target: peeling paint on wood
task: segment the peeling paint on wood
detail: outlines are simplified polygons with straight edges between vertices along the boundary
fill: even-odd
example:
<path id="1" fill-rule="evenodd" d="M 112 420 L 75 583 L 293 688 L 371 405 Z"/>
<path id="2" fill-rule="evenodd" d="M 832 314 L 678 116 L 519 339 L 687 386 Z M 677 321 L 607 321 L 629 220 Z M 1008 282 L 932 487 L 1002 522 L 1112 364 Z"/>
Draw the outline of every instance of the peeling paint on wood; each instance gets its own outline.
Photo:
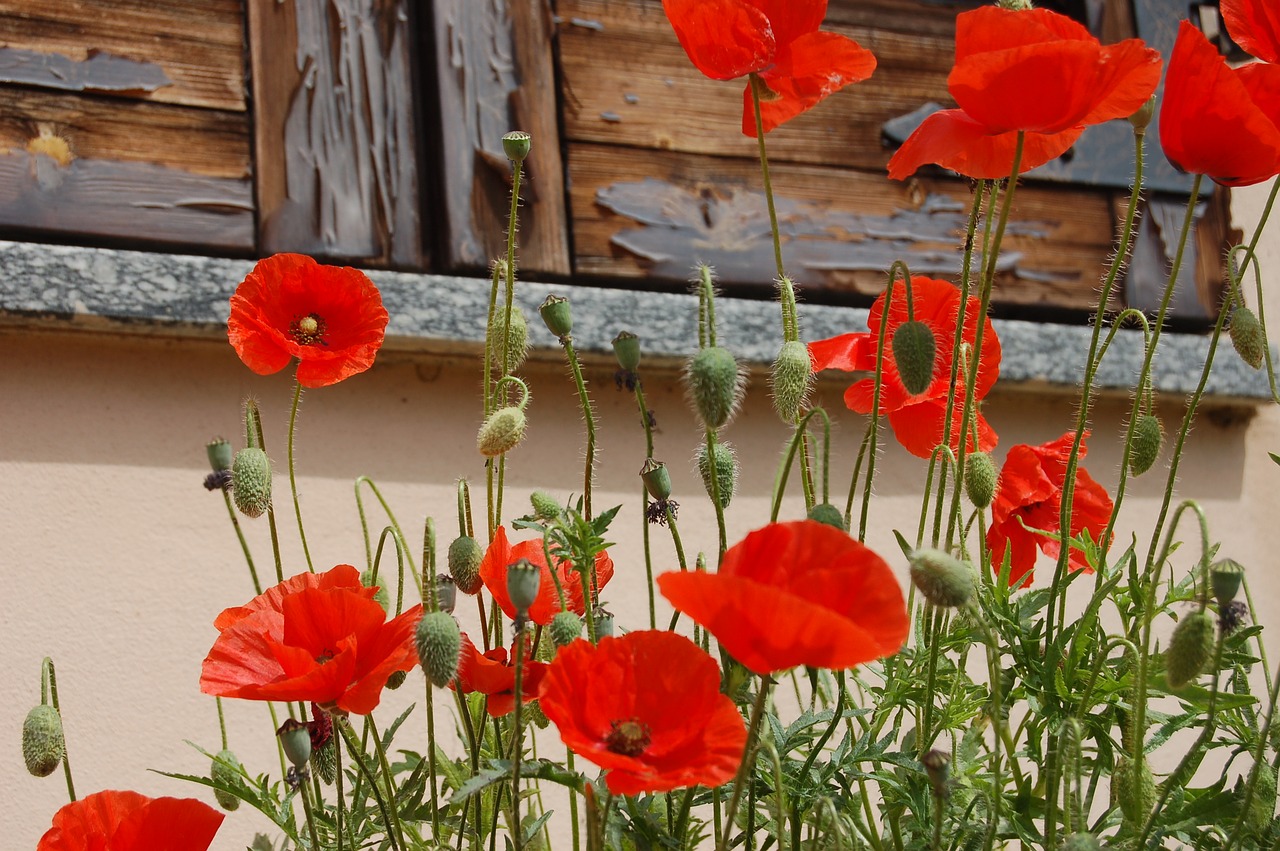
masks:
<path id="1" fill-rule="evenodd" d="M 91 49 L 86 59 L 78 61 L 64 54 L 40 52 L 0 46 L 0 82 L 32 85 L 71 91 L 126 93 L 134 92 L 149 93 L 173 84 L 160 65 Z"/>

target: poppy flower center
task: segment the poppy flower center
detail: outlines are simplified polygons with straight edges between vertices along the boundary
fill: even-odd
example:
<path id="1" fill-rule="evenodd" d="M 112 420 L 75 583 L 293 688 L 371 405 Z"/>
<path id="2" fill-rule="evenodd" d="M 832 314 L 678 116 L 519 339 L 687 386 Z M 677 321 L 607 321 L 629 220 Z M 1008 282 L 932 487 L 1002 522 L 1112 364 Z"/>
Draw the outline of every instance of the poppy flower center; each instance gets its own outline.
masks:
<path id="1" fill-rule="evenodd" d="M 327 649 L 314 659 L 318 664 L 322 665 L 333 659 L 336 654 L 334 651 Z"/>
<path id="2" fill-rule="evenodd" d="M 611 731 L 606 737 L 605 742 L 608 749 L 612 752 L 628 756 L 636 756 L 642 753 L 651 743 L 651 737 L 647 726 L 635 718 L 622 721 L 613 721 L 611 725 Z"/>
<path id="3" fill-rule="evenodd" d="M 290 326 L 289 332 L 300 345 L 324 345 L 323 337 L 327 329 L 327 324 L 324 319 L 314 312 L 294 320 Z"/>

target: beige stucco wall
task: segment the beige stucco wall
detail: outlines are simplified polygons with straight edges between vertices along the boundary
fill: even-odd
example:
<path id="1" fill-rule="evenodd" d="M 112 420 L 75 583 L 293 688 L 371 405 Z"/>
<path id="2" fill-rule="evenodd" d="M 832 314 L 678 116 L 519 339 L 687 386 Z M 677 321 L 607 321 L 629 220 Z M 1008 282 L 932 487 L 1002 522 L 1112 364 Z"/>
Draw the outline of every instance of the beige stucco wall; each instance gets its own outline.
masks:
<path id="1" fill-rule="evenodd" d="M 51 654 L 58 666 L 69 748 L 80 795 L 104 788 L 133 788 L 151 794 L 210 796 L 197 787 L 149 773 L 148 769 L 203 773 L 208 764 L 182 740 L 218 749 L 214 701 L 198 693 L 199 666 L 213 639 L 212 617 L 253 594 L 219 495 L 204 492 L 204 441 L 214 435 L 238 436 L 240 400 L 252 393 L 264 408 L 270 453 L 283 466 L 289 378 L 253 376 L 220 340 L 41 331 L 11 326 L 0 331 L 0 654 L 0 728 L 11 742 L 0 759 L 0 846 L 31 849 L 66 796 L 60 774 L 38 781 L 22 770 L 18 731 L 25 712 L 38 701 L 39 659 Z M 318 567 L 364 560 L 351 484 L 356 475 L 369 474 L 383 487 L 412 541 L 429 513 L 448 537 L 454 525 L 454 477 L 483 481 L 483 466 L 473 444 L 478 417 L 477 364 L 472 357 L 432 357 L 387 353 L 369 374 L 305 396 L 297 445 L 303 506 Z M 1280 623 L 1280 586 L 1273 564 L 1280 542 L 1276 495 L 1280 471 L 1265 455 L 1280 450 L 1280 411 L 1265 407 L 1252 421 L 1202 419 L 1194 430 L 1179 491 L 1202 501 L 1223 551 L 1249 566 L 1265 622 Z M 604 595 L 626 629 L 647 625 L 636 499 L 644 443 L 630 395 L 614 391 L 611 364 L 601 361 L 589 370 L 601 421 L 597 507 L 628 502 L 612 531 L 618 575 Z M 533 393 L 529 441 L 510 457 L 508 516 L 525 510 L 524 496 L 536 485 L 564 498 L 581 490 L 581 426 L 565 370 L 552 358 L 527 369 Z M 689 551 L 715 548 L 711 514 L 688 462 L 698 438 L 674 374 L 649 372 L 645 386 L 661 427 L 656 453 L 674 468 L 682 531 Z M 761 376 L 755 376 L 743 414 L 727 433 L 745 463 L 741 491 L 729 513 L 731 542 L 767 519 L 767 500 L 785 431 L 771 413 Z M 994 392 L 986 409 L 1005 447 L 1055 438 L 1069 426 L 1074 404 L 1070 395 L 1013 389 Z M 902 569 L 890 529 L 914 530 L 924 464 L 889 446 L 878 482 L 870 542 Z M 266 709 L 256 703 L 226 702 L 233 746 L 253 772 L 277 771 Z M 1114 485 L 1123 400 L 1109 399 L 1098 405 L 1088 467 L 1103 484 Z M 841 381 L 821 384 L 820 396 L 839 416 L 832 475 L 835 494 L 846 488 L 862 423 L 840 407 Z M 1163 483 L 1162 471 L 1138 480 L 1129 494 L 1120 541 L 1152 518 Z M 266 822 L 243 809 L 229 817 L 214 848 L 241 849 Z M 287 478 L 276 479 L 288 573 L 303 568 L 287 500 Z M 271 573 L 265 521 L 245 523 L 263 575 Z M 387 696 L 383 717 L 421 696 L 421 678 L 415 674 L 399 693 Z M 656 562 L 662 569 L 674 566 L 669 541 L 655 528 Z M 426 728 L 420 720 L 409 723 L 404 746 L 422 748 Z M 1259 193 L 1237 193 L 1237 220 L 1247 219 Z M 1162 410 L 1170 427 L 1181 406 L 1171 399 Z M 1267 271 L 1280 268 L 1272 250 Z"/>

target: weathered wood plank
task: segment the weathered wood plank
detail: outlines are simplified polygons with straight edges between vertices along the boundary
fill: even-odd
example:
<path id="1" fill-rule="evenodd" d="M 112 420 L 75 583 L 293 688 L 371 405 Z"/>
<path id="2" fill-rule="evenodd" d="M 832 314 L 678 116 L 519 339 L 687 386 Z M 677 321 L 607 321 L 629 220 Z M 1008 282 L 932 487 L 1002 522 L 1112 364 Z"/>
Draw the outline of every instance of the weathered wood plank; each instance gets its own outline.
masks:
<path id="1" fill-rule="evenodd" d="M 116 93 L 153 101 L 238 111 L 245 110 L 243 58 L 244 26 L 243 0 L 187 0 L 177 3 L 154 0 L 58 0 L 52 3 L 29 0 L 0 0 L 0 81 L 57 89 Z"/>
<path id="2" fill-rule="evenodd" d="M 260 246 L 264 253 L 290 250 L 376 265 L 420 268 L 425 261 L 416 122 L 418 96 L 413 87 L 412 46 L 414 4 L 407 0 L 333 0 L 324 4 L 304 0 L 248 3 L 255 119 L 255 157 L 261 227 Z"/>
<path id="3" fill-rule="evenodd" d="M 453 270 L 482 268 L 505 251 L 505 230 L 510 198 L 510 165 L 502 151 L 501 137 L 510 130 L 523 130 L 533 137 L 530 157 L 525 164 L 526 183 L 522 192 L 520 266 L 529 273 L 566 274 L 570 271 L 562 163 L 557 122 L 556 81 L 552 58 L 552 15 L 546 0 L 440 0 L 435 4 L 434 27 L 437 84 L 439 88 L 442 132 L 438 160 L 443 163 L 443 190 L 447 219 L 444 225 L 444 263 Z"/>

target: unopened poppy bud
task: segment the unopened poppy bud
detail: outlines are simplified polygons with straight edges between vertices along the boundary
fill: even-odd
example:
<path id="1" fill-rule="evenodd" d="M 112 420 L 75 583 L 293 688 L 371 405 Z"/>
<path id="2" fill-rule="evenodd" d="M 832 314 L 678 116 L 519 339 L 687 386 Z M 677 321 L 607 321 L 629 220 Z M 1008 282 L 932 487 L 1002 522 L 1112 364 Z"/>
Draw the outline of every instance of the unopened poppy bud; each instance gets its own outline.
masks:
<path id="1" fill-rule="evenodd" d="M 615 628 L 615 616 L 598 603 L 592 611 L 597 638 L 606 637 L 613 637 Z"/>
<path id="2" fill-rule="evenodd" d="M 1212 564 L 1210 568 L 1210 582 L 1216 599 L 1220 607 L 1225 607 L 1233 601 L 1241 588 L 1244 571 L 1243 566 L 1231 559 L 1222 559 Z"/>
<path id="3" fill-rule="evenodd" d="M 512 305 L 509 330 L 507 328 L 506 310 L 501 307 L 496 311 L 488 330 L 488 334 L 491 357 L 491 367 L 510 374 L 515 372 L 527 355 L 528 345 L 528 335 L 527 320 L 520 305 Z M 502 354 L 506 352 L 505 364 Z"/>
<path id="4" fill-rule="evenodd" d="M 1139 414 L 1133 425 L 1128 466 L 1133 475 L 1141 475 L 1153 466 L 1160 454 L 1164 435 L 1163 427 L 1159 418 L 1149 413 Z"/>
<path id="5" fill-rule="evenodd" d="M 922 548 L 913 552 L 910 558 L 910 573 L 913 584 L 930 603 L 938 607 L 956 608 L 968 604 L 973 598 L 976 591 L 973 568 L 944 551 L 930 548 Z"/>
<path id="6" fill-rule="evenodd" d="M 528 610 L 537 599 L 541 580 L 541 570 L 527 559 L 521 559 L 507 566 L 507 586 L 508 596 L 517 612 L 518 620 L 527 617 Z"/>
<path id="7" fill-rule="evenodd" d="M 567 611 L 561 611 L 553 617 L 548 628 L 552 641 L 556 647 L 564 647 L 580 637 L 582 630 L 582 621 L 575 613 Z"/>
<path id="8" fill-rule="evenodd" d="M 844 522 L 844 516 L 840 509 L 831 503 L 817 503 L 807 513 L 808 519 L 816 521 L 847 532 Z"/>
<path id="9" fill-rule="evenodd" d="M 462 535 L 452 541 L 448 549 L 447 558 L 447 566 L 459 590 L 468 595 L 475 595 L 483 584 L 479 571 L 484 555 L 483 548 L 472 536 Z"/>
<path id="10" fill-rule="evenodd" d="M 539 520 L 552 521 L 560 517 L 562 510 L 560 504 L 555 498 L 543 491 L 533 491 L 530 496 L 530 500 L 534 513 Z"/>
<path id="11" fill-rule="evenodd" d="M 1179 621 L 1174 630 L 1165 654 L 1167 684 L 1171 690 L 1180 689 L 1203 673 L 1213 654 L 1215 628 L 1213 619 L 1204 611 L 1195 611 Z"/>
<path id="12" fill-rule="evenodd" d="M 291 718 L 284 721 L 277 731 L 277 735 L 285 755 L 294 767 L 300 769 L 306 765 L 310 757 L 312 748 L 310 731 L 306 724 Z"/>
<path id="13" fill-rule="evenodd" d="M 268 510 L 271 504 L 272 478 L 270 463 L 265 452 L 261 448 L 249 447 L 236 452 L 232 467 L 232 493 L 236 506 L 242 513 L 251 518 L 259 517 Z"/>
<path id="14" fill-rule="evenodd" d="M 1141 134 L 1145 132 L 1155 114 L 1156 96 L 1153 94 L 1142 106 L 1128 118 L 1136 134 Z"/>
<path id="15" fill-rule="evenodd" d="M 384 612 L 389 612 L 389 595 L 384 581 L 380 576 L 375 578 L 372 570 L 367 570 L 361 573 L 360 581 L 363 586 L 367 588 L 376 588 L 373 599 L 383 608 Z"/>
<path id="16" fill-rule="evenodd" d="M 477 435 L 477 448 L 481 454 L 487 457 L 496 457 L 504 454 L 517 446 L 523 439 L 527 421 L 524 412 L 516 407 L 506 407 L 494 411 L 483 424 Z"/>
<path id="17" fill-rule="evenodd" d="M 423 613 L 416 630 L 416 648 L 421 666 L 428 681 L 439 688 L 446 688 L 457 675 L 461 651 L 461 633 L 457 622 L 452 615 L 442 611 L 431 611 Z"/>
<path id="18" fill-rule="evenodd" d="M 230 444 L 226 439 L 218 437 L 206 444 L 207 455 L 212 471 L 216 473 L 230 470 L 233 458 L 233 451 Z"/>
<path id="19" fill-rule="evenodd" d="M 998 5 L 1002 8 L 1014 11 L 1030 11 L 1033 7 L 1031 0 L 998 0 Z"/>
<path id="20" fill-rule="evenodd" d="M 385 684 L 385 687 L 390 690 L 396 690 L 403 685 L 407 678 L 407 672 L 402 670 L 392 671 Z"/>
<path id="21" fill-rule="evenodd" d="M 52 705 L 43 704 L 33 708 L 27 715 L 22 726 L 22 747 L 24 759 L 29 773 L 37 777 L 44 777 L 53 773 L 65 756 L 65 741 L 61 716 Z"/>
<path id="22" fill-rule="evenodd" d="M 1230 320 L 1229 333 L 1233 346 L 1243 361 L 1254 369 L 1260 369 L 1265 359 L 1266 345 L 1265 335 L 1256 314 L 1248 307 L 1241 306 L 1232 311 Z"/>
<path id="23" fill-rule="evenodd" d="M 336 738 L 331 738 L 319 747 L 313 746 L 311 757 L 311 765 L 314 771 L 326 785 L 333 785 L 336 779 L 338 758 Z"/>
<path id="24" fill-rule="evenodd" d="M 531 147 L 531 137 L 529 133 L 521 131 L 512 131 L 505 134 L 502 138 L 503 151 L 512 162 L 522 163 L 529 154 Z"/>
<path id="25" fill-rule="evenodd" d="M 1253 799 L 1246 818 L 1247 828 L 1256 833 L 1260 833 L 1270 828 L 1274 824 L 1277 798 L 1277 776 L 1274 768 L 1264 760 L 1257 765 L 1258 774 Z"/>
<path id="26" fill-rule="evenodd" d="M 814 380 L 812 364 L 807 346 L 800 341 L 787 341 L 781 347 L 771 370 L 770 383 L 775 410 L 784 422 L 793 424 L 797 421 L 806 402 Z"/>
<path id="27" fill-rule="evenodd" d="M 620 331 L 611 342 L 618 364 L 622 369 L 633 372 L 638 369 L 641 359 L 641 348 L 639 339 L 635 334 L 628 331 Z"/>
<path id="28" fill-rule="evenodd" d="M 240 776 L 243 770 L 241 763 L 230 749 L 223 749 L 213 758 L 211 766 L 210 779 L 214 784 L 214 795 L 219 807 L 229 812 L 238 809 L 240 802 L 240 798 L 225 788 L 229 786 L 236 787 L 240 785 Z"/>
<path id="29" fill-rule="evenodd" d="M 996 467 L 990 455 L 985 452 L 970 452 L 965 459 L 965 492 L 971 503 L 978 508 L 985 508 L 991 505 L 994 497 L 997 479 Z"/>
<path id="30" fill-rule="evenodd" d="M 946 797 L 949 777 L 951 757 L 947 752 L 935 749 L 927 752 L 922 759 L 922 763 L 925 769 L 935 796 L 940 797 Z"/>
<path id="31" fill-rule="evenodd" d="M 734 355 L 723 347 L 715 346 L 701 349 L 689 362 L 686 372 L 686 380 L 688 395 L 696 413 L 708 429 L 718 429 L 726 425 L 736 412 L 743 393 L 745 379 Z"/>
<path id="32" fill-rule="evenodd" d="M 1140 826 L 1144 824 L 1155 803 L 1155 781 L 1145 759 L 1136 764 L 1126 757 L 1122 757 L 1116 764 L 1112 779 L 1111 795 L 1113 805 L 1119 805 L 1125 822 L 1131 826 Z"/>
<path id="33" fill-rule="evenodd" d="M 697 459 L 697 467 L 707 493 L 713 500 L 718 492 L 720 506 L 723 510 L 728 507 L 732 499 L 738 475 L 738 467 L 736 458 L 730 444 L 723 442 L 716 442 L 713 452 L 714 462 L 708 452 L 707 444 L 703 442 L 698 449 Z"/>
<path id="34" fill-rule="evenodd" d="M 572 317 L 569 299 L 554 295 L 548 295 L 539 308 L 540 315 L 549 331 L 558 338 L 564 338 L 572 333 Z"/>
<path id="35" fill-rule="evenodd" d="M 642 467 L 640 474 L 647 493 L 655 500 L 661 501 L 669 498 L 672 490 L 670 475 L 665 463 L 648 458 Z"/>
<path id="36" fill-rule="evenodd" d="M 451 614 L 456 606 L 457 587 L 453 577 L 446 574 L 436 574 L 434 585 L 437 605 L 440 610 Z"/>
<path id="37" fill-rule="evenodd" d="M 1102 847 L 1101 843 L 1096 836 L 1087 831 L 1080 831 L 1071 834 L 1064 840 L 1060 851 L 1101 851 Z"/>
<path id="38" fill-rule="evenodd" d="M 892 340 L 892 349 L 895 363 L 904 388 L 913 396 L 924 393 L 933 381 L 936 350 L 936 341 L 933 333 L 929 326 L 917 320 L 903 323 L 895 331 Z"/>

